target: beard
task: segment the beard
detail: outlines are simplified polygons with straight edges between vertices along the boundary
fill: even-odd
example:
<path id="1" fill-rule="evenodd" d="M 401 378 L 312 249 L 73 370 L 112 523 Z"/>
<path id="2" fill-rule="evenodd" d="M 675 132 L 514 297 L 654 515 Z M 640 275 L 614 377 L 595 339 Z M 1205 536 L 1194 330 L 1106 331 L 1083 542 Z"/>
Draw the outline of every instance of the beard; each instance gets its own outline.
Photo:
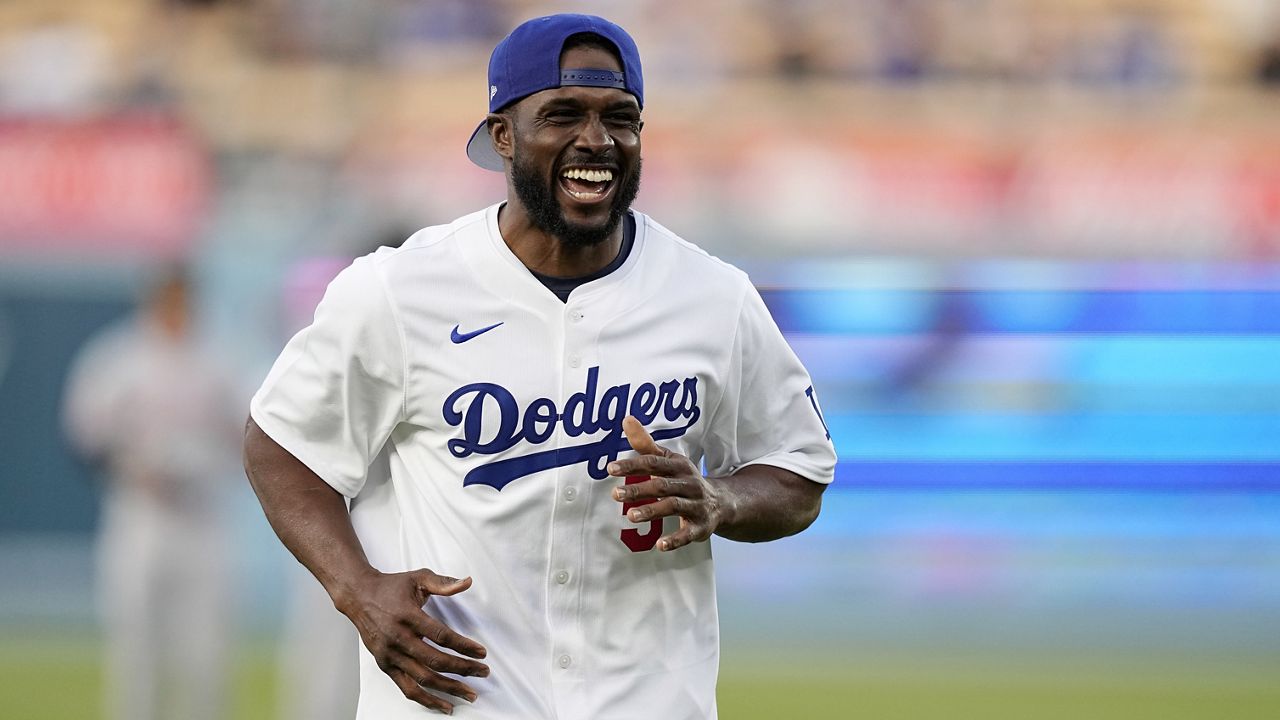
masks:
<path id="1" fill-rule="evenodd" d="M 512 166 L 512 182 L 517 196 L 525 208 L 534 226 L 559 240 L 565 245 L 571 247 L 588 247 L 605 241 L 616 229 L 638 194 L 641 172 L 641 160 L 637 158 L 632 172 L 619 180 L 620 184 L 611 203 L 607 220 L 603 225 L 594 226 L 571 223 L 565 217 L 552 185 L 544 181 L 538 170 L 529 163 L 516 160 Z"/>

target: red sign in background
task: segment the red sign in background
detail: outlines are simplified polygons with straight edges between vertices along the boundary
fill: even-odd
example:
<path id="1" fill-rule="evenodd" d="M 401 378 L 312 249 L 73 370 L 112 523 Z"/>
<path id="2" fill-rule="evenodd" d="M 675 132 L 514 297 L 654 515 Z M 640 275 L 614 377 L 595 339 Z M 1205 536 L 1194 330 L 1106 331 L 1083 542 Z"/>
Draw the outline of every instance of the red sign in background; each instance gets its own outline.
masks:
<path id="1" fill-rule="evenodd" d="M 7 255 L 61 255 L 175 257 L 182 255 L 193 242 L 205 215 L 211 184 L 211 165 L 201 144 L 177 121 L 167 117 L 131 116 L 81 121 L 0 120 L 0 253 Z"/>
<path id="2" fill-rule="evenodd" d="M 863 252 L 1057 256 L 1274 259 L 1280 251 L 1280 148 L 1272 138 L 1226 133 L 1207 143 L 1186 130 L 1147 133 L 1080 130 L 1010 139 L 979 135 L 823 127 L 799 136 L 764 126 L 734 142 L 700 136 L 697 126 L 650 133 L 642 207 L 696 238 L 722 231 L 725 217 L 735 218 L 735 236 L 755 231 L 757 243 L 794 252 L 809 248 Z M 173 118 L 130 116 L 86 121 L 0 120 L 0 257 L 177 257 L 191 248 L 205 218 L 213 185 L 211 161 L 201 141 Z M 493 201 L 503 193 L 499 177 L 472 169 L 456 146 L 465 128 L 442 133 L 378 134 L 355 154 L 367 167 L 355 175 L 383 202 L 434 222 Z M 751 237 L 736 239 L 748 251 Z"/>

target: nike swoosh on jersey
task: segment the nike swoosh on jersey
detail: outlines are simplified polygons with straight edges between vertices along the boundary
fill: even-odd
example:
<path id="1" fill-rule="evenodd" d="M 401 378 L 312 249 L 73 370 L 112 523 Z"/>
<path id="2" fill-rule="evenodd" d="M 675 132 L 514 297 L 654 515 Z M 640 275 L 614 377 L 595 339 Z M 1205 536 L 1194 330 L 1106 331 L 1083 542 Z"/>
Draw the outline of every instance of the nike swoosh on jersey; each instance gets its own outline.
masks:
<path id="1" fill-rule="evenodd" d="M 459 325 L 455 325 L 451 332 L 451 341 L 455 344 L 460 344 L 491 330 L 503 324 L 503 321 L 498 323 L 466 333 L 459 333 Z"/>

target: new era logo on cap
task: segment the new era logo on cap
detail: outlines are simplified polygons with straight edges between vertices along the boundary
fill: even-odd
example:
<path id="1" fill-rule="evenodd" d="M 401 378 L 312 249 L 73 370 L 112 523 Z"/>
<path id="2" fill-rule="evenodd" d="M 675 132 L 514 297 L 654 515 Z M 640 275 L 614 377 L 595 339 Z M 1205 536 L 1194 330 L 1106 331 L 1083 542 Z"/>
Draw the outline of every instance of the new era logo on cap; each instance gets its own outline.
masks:
<path id="1" fill-rule="evenodd" d="M 618 25 L 597 16 L 581 14 L 559 14 L 529 20 L 517 27 L 494 48 L 488 68 L 489 112 L 495 112 L 525 97 L 547 89 L 578 85 L 619 88 L 633 94 L 642 109 L 644 104 L 642 71 L 637 47 L 627 32 Z M 602 37 L 617 49 L 623 71 L 619 73 L 586 68 L 568 68 L 562 73 L 559 64 L 565 40 L 578 33 L 590 33 Z M 502 160 L 493 149 L 485 121 L 480 123 L 466 147 L 469 158 L 482 168 L 498 171 L 505 169 Z"/>

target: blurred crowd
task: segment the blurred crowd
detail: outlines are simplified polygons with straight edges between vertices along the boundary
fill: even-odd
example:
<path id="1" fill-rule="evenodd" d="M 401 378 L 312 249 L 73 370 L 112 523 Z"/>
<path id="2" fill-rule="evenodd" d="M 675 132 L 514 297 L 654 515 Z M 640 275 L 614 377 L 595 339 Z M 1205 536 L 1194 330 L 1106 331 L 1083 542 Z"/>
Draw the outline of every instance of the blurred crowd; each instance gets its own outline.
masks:
<path id="1" fill-rule="evenodd" d="M 331 0 L 12 0 L 0 6 L 0 124 L 18 119 L 158 115 L 179 121 L 212 161 L 206 179 L 171 147 L 169 174 L 136 181 L 173 194 L 146 211 L 175 228 L 202 199 L 201 182 L 217 191 L 208 204 L 271 192 L 274 218 L 319 251 L 350 254 L 391 232 L 422 226 L 488 203 L 499 186 L 465 162 L 458 141 L 482 115 L 488 50 L 505 31 L 526 16 L 585 9 L 629 26 L 643 49 L 649 88 L 646 175 L 640 204 L 719 252 L 722 244 L 755 256 L 785 250 L 776 237 L 813 252 L 1002 253 L 1240 257 L 1271 253 L 1280 230 L 1280 179 L 1266 169 L 1274 148 L 1264 128 L 1280 110 L 1269 87 L 1280 83 L 1280 6 L 1268 0 L 840 0 L 667 2 L 659 0 L 373 0 L 356 4 Z M 45 174 L 55 186 L 70 171 L 6 149 L 16 134 L 0 132 L 0 158 L 9 177 Z M 5 224 L 10 216 L 45 203 L 25 181 L 0 203 L 0 241 L 32 233 Z M 1133 221 L 1130 208 L 1161 197 L 1174 208 Z M 84 226 L 114 223 L 113 202 Z M 153 234 L 154 228 L 121 227 L 113 237 Z M 96 171 L 84 183 L 103 183 L 117 171 Z M 54 198 L 50 217 L 66 216 L 65 201 Z M 150 147 L 137 157 L 153 164 L 162 154 Z M 298 245 L 275 232 L 283 253 Z"/>
<path id="2" fill-rule="evenodd" d="M 173 103 L 212 126 L 228 121 L 220 92 L 257 90 L 240 104 L 265 103 L 267 108 L 240 108 L 240 112 L 275 114 L 296 122 L 313 94 L 327 92 L 328 111 L 336 112 L 352 99 L 343 89 L 356 88 L 360 100 L 387 109 L 369 86 L 394 87 L 396 80 L 433 84 L 437 90 L 426 99 L 433 109 L 469 95 L 450 95 L 449 77 L 475 78 L 492 43 L 522 18 L 553 10 L 590 9 L 635 28 L 654 85 L 706 87 L 747 77 L 777 83 L 833 82 L 862 87 L 899 87 L 944 83 L 995 86 L 1062 86 L 1099 90 L 1229 86 L 1280 83 L 1280 8 L 1267 0 L 915 0 L 795 0 L 711 0 L 692 4 L 657 0 L 547 3 L 534 0 L 375 0 L 358 4 L 329 0 L 77 0 L 11 0 L 0 9 L 0 106 L 8 113 L 81 112 L 109 107 Z M 224 129 L 213 136 L 230 141 L 236 135 Z"/>

